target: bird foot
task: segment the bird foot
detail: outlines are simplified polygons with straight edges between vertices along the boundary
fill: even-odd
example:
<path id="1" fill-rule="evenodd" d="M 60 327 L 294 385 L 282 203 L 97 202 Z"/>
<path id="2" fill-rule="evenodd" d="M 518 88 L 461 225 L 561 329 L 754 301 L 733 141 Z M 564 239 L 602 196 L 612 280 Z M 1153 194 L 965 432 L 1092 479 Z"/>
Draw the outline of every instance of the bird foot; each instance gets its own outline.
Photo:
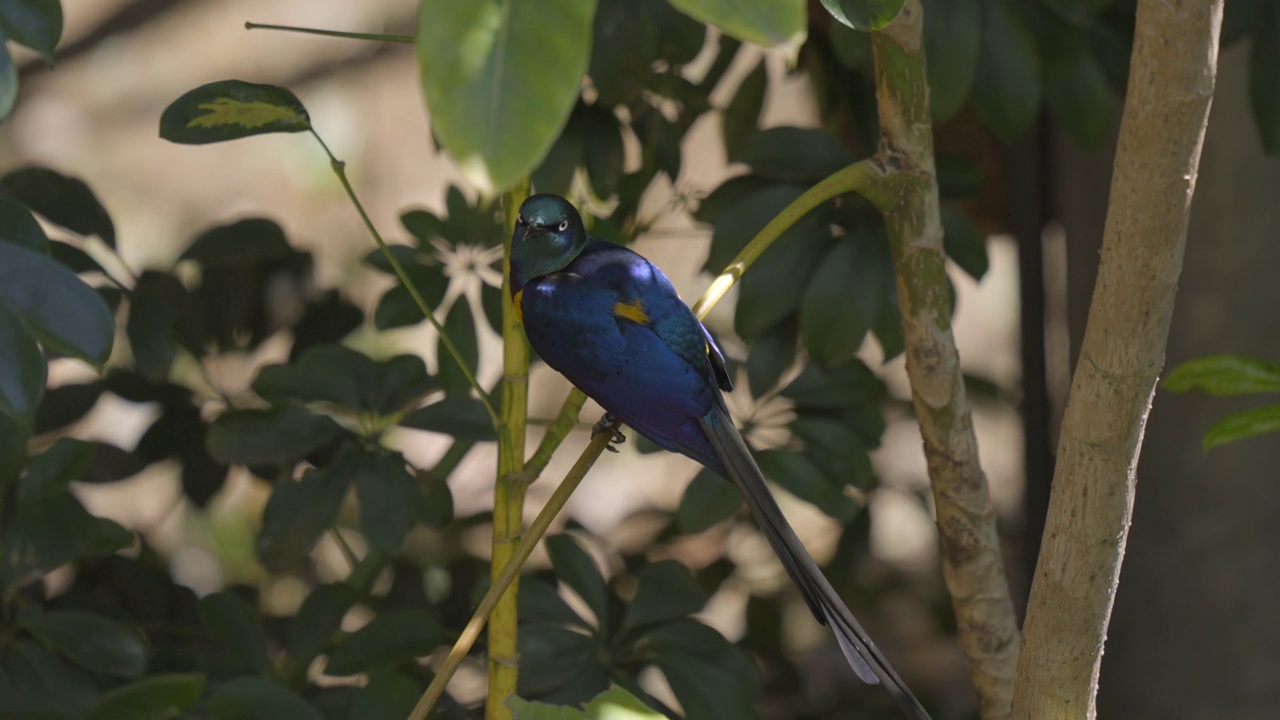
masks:
<path id="1" fill-rule="evenodd" d="M 611 452 L 619 452 L 613 445 L 626 442 L 626 437 L 617 427 L 616 421 L 611 414 L 607 413 L 593 426 L 591 436 L 593 438 L 602 433 L 610 433 L 610 442 L 605 449 Z"/>

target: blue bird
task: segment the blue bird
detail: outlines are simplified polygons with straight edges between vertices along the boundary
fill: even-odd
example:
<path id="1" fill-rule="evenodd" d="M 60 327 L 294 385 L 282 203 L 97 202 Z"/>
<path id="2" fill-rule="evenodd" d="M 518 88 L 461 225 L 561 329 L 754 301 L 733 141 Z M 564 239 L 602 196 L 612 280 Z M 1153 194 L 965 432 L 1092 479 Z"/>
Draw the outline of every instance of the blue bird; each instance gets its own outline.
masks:
<path id="1" fill-rule="evenodd" d="M 564 198 L 543 193 L 529 197 L 520 208 L 511 248 L 511 292 L 532 347 L 549 366 L 561 373 L 614 417 L 665 449 L 687 456 L 735 483 L 771 545 L 817 619 L 831 627 L 848 662 L 860 679 L 870 684 L 883 683 L 909 717 L 926 720 L 929 716 L 827 581 L 784 517 L 728 411 L 721 392 L 733 389 L 723 357 L 714 340 L 657 267 L 634 251 L 587 235 L 579 212 Z"/>

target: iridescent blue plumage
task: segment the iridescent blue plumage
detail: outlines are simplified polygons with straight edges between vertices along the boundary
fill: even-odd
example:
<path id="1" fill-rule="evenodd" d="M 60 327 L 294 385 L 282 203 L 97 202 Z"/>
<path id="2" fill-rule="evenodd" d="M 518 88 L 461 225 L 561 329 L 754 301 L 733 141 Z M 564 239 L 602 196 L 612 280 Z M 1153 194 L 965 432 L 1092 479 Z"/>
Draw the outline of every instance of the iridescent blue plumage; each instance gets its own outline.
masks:
<path id="1" fill-rule="evenodd" d="M 587 236 L 578 212 L 564 199 L 553 195 L 534 195 L 522 205 L 512 245 L 511 287 L 531 344 L 539 356 L 620 420 L 663 448 L 689 456 L 736 484 L 767 538 L 817 618 L 831 626 L 851 667 L 867 683 L 883 682 L 911 718 L 929 718 L 829 584 L 784 518 L 725 406 L 721 391 L 732 389 L 721 353 L 708 333 L 657 266 L 629 249 Z"/>

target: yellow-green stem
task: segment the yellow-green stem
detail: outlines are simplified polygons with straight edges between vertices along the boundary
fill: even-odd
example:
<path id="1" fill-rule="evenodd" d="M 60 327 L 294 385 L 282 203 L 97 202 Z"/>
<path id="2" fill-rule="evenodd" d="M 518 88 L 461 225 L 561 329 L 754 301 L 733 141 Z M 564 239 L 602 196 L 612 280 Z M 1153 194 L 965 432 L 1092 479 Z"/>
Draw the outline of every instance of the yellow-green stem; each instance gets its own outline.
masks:
<path id="1" fill-rule="evenodd" d="M 367 229 L 379 247 L 399 281 L 407 290 L 415 304 L 438 333 L 447 351 L 459 367 L 471 386 L 475 390 L 487 411 L 496 429 L 501 425 L 501 420 L 489 396 L 480 385 L 459 351 L 407 275 L 403 267 L 393 254 L 376 228 L 356 194 L 345 172 L 345 163 L 335 157 L 318 133 L 311 129 L 312 133 L 330 159 L 330 165 L 359 214 Z"/>
<path id="2" fill-rule="evenodd" d="M 408 720 L 423 720 L 443 694 L 450 679 L 469 653 L 490 615 L 498 604 L 500 598 L 516 579 L 522 566 L 527 560 L 573 492 L 610 441 L 610 433 L 601 433 L 592 440 L 527 530 L 506 564 L 494 578 L 490 588 L 480 602 L 474 614 L 436 674 L 432 682 L 410 715 Z"/>
<path id="3" fill-rule="evenodd" d="M 498 429 L 498 473 L 495 485 L 493 517 L 491 573 L 494 581 L 509 564 L 523 531 L 523 503 L 527 484 L 522 473 L 524 466 L 530 351 L 507 285 L 510 281 L 510 245 L 519 207 L 529 193 L 528 181 L 507 193 L 506 199 L 506 235 L 503 259 L 503 379 L 501 383 L 502 422 Z M 518 577 L 513 576 L 509 589 L 501 596 L 493 611 L 488 638 L 488 693 L 485 715 L 487 720 L 510 720 L 512 711 L 506 705 L 506 698 L 515 692 L 518 675 Z"/>
<path id="4" fill-rule="evenodd" d="M 807 190 L 767 224 L 717 277 L 692 308 L 701 320 L 772 243 L 806 214 L 824 202 L 844 193 L 859 192 L 878 206 L 887 201 L 893 190 L 885 181 L 892 178 L 875 157 L 857 162 L 838 171 Z"/>

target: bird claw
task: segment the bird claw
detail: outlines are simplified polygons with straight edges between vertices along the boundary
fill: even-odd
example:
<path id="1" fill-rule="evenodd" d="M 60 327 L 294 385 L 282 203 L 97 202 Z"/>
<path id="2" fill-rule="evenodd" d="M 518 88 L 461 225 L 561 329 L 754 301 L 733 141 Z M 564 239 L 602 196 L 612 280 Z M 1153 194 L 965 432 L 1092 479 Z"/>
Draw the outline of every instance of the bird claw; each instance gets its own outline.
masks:
<path id="1" fill-rule="evenodd" d="M 627 437 L 616 427 L 616 421 L 611 414 L 607 413 L 593 426 L 591 436 L 593 438 L 602 433 L 608 433 L 611 435 L 609 443 L 604 449 L 616 453 L 619 451 L 612 445 L 624 443 Z"/>

